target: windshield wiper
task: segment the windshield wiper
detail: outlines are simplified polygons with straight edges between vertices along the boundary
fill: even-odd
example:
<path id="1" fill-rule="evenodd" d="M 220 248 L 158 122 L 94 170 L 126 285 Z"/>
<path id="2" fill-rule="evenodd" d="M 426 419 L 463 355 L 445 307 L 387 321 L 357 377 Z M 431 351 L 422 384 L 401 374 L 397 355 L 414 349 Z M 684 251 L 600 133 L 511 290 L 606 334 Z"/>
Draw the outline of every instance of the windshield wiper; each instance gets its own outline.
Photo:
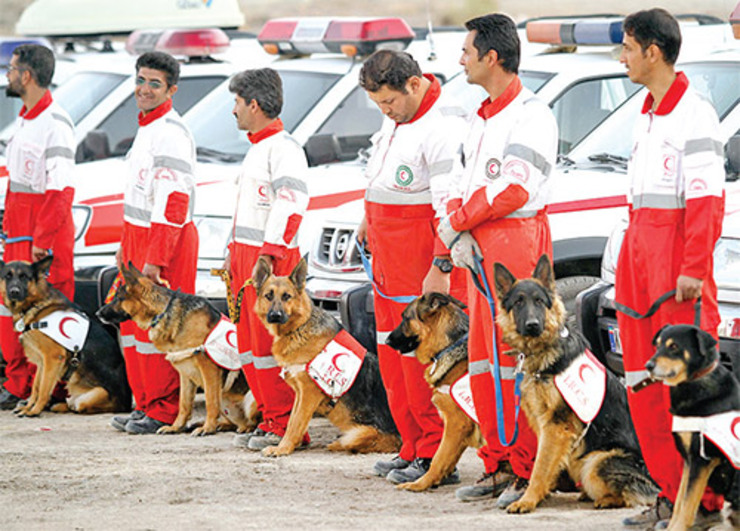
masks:
<path id="1" fill-rule="evenodd" d="M 558 154 L 557 157 L 557 163 L 564 166 L 573 166 L 576 164 L 575 161 L 563 154 Z"/>
<path id="2" fill-rule="evenodd" d="M 244 156 L 237 154 L 231 153 L 227 153 L 209 148 L 201 147 L 197 147 L 196 153 L 199 158 L 202 157 L 212 160 L 214 159 L 223 162 L 238 162 L 242 160 Z"/>
<path id="3" fill-rule="evenodd" d="M 600 163 L 613 164 L 621 166 L 626 168 L 628 162 L 627 158 L 621 156 L 608 153 L 599 153 L 599 154 L 588 155 L 588 160 L 593 162 Z"/>

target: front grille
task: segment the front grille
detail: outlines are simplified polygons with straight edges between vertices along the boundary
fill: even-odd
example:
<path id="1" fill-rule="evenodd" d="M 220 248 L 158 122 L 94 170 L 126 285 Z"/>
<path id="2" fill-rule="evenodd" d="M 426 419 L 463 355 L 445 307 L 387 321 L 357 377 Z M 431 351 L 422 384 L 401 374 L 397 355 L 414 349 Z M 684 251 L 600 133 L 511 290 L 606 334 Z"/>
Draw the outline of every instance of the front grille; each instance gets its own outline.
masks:
<path id="1" fill-rule="evenodd" d="M 318 245 L 317 253 L 316 257 L 319 264 L 328 267 L 357 267 L 361 266 L 361 261 L 360 256 L 355 244 L 356 238 L 356 229 L 350 229 L 331 227 L 323 229 Z"/>

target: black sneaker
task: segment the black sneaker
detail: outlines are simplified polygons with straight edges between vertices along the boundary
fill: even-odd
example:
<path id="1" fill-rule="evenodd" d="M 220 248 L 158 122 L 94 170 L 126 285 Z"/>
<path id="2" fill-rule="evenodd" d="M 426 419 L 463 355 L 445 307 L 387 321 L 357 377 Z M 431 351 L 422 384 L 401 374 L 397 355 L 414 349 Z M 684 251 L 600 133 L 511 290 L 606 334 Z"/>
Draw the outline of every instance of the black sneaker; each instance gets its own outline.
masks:
<path id="1" fill-rule="evenodd" d="M 248 448 L 248 444 L 250 439 L 254 436 L 261 437 L 267 433 L 264 429 L 257 428 L 251 432 L 236 434 L 232 441 L 233 446 L 237 447 Z"/>
<path id="2" fill-rule="evenodd" d="M 164 422 L 160 421 L 147 416 L 145 416 L 138 420 L 131 420 L 126 424 L 125 429 L 126 432 L 132 434 L 154 434 L 162 427 L 168 425 Z"/>
<path id="3" fill-rule="evenodd" d="M 653 528 L 655 525 L 664 520 L 670 520 L 673 509 L 673 505 L 666 497 L 658 497 L 655 504 L 649 506 L 641 512 L 633 516 L 625 518 L 622 522 L 623 526 L 643 529 L 646 528 Z"/>
<path id="4" fill-rule="evenodd" d="M 517 476 L 500 495 L 497 500 L 496 506 L 501 509 L 506 509 L 511 504 L 520 499 L 524 494 L 529 484 L 529 480 Z"/>
<path id="5" fill-rule="evenodd" d="M 398 484 L 416 481 L 424 475 L 429 469 L 432 459 L 430 458 L 416 458 L 412 463 L 405 468 L 401 469 L 395 469 L 390 471 L 386 478 L 390 483 Z M 459 474 L 456 468 L 449 475 L 442 479 L 440 485 L 460 484 Z"/>
<path id="6" fill-rule="evenodd" d="M 382 477 L 387 477 L 388 473 L 396 469 L 403 469 L 409 466 L 412 463 L 400 457 L 400 455 L 397 455 L 389 461 L 377 461 L 373 467 L 373 474 Z"/>
<path id="7" fill-rule="evenodd" d="M 126 431 L 125 427 L 129 420 L 138 420 L 142 419 L 145 415 L 144 411 L 138 410 L 133 410 L 130 415 L 126 416 L 115 416 L 111 419 L 110 424 L 111 426 L 120 431 L 124 432 Z"/>
<path id="8" fill-rule="evenodd" d="M 21 398 L 14 395 L 7 390 L 3 387 L 0 391 L 0 410 L 10 410 L 14 409 L 21 400 Z"/>
<path id="9" fill-rule="evenodd" d="M 504 491 L 515 478 L 513 473 L 501 471 L 500 470 L 495 473 L 485 473 L 474 485 L 470 485 L 458 488 L 455 492 L 457 499 L 463 502 L 468 502 L 496 498 Z"/>

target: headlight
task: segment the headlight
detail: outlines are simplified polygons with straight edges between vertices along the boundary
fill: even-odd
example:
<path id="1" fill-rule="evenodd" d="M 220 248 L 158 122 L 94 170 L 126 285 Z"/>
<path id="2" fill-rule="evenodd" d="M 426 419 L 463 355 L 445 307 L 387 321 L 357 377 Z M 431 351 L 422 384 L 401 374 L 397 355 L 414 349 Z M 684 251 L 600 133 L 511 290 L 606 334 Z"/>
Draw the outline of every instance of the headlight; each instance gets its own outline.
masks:
<path id="1" fill-rule="evenodd" d="M 225 217 L 195 216 L 194 221 L 198 230 L 199 236 L 199 259 L 207 259 L 222 260 L 225 258 L 231 232 L 232 226 L 231 218 Z"/>
<path id="2" fill-rule="evenodd" d="M 717 286 L 721 289 L 736 290 L 740 291 L 740 239 L 728 238 L 720 238 L 714 252 L 714 275 Z"/>
<path id="3" fill-rule="evenodd" d="M 83 205 L 73 205 L 72 210 L 72 214 L 75 231 L 74 241 L 78 241 L 85 233 L 89 225 L 92 211 L 91 207 Z"/>
<path id="4" fill-rule="evenodd" d="M 601 276 L 602 280 L 611 284 L 615 284 L 615 272 L 621 246 L 627 226 L 627 219 L 621 219 L 613 230 L 607 242 L 601 264 Z"/>

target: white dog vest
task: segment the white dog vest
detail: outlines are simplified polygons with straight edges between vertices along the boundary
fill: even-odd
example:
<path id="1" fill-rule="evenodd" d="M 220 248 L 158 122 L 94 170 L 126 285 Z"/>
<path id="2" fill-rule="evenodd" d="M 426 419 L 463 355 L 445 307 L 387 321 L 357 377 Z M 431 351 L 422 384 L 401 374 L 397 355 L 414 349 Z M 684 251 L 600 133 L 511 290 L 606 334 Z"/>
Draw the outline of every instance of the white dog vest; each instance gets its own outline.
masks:
<path id="1" fill-rule="evenodd" d="M 453 383 L 450 387 L 450 395 L 455 403 L 459 406 L 466 415 L 477 424 L 479 423 L 473 399 L 470 380 L 470 375 L 466 372 L 465 374 Z"/>
<path id="2" fill-rule="evenodd" d="M 204 346 L 206 353 L 216 364 L 225 369 L 230 370 L 240 370 L 242 366 L 239 356 L 238 351 L 236 327 L 231 321 L 224 317 L 220 321 L 207 337 Z"/>
<path id="3" fill-rule="evenodd" d="M 731 462 L 736 469 L 740 469 L 740 411 L 731 411 L 706 417 L 673 417 L 672 432 L 697 432 L 714 443 Z"/>
<path id="4" fill-rule="evenodd" d="M 600 411 L 606 392 L 606 369 L 587 348 L 580 356 L 573 360 L 567 369 L 554 377 L 554 382 L 562 397 L 583 423 L 590 424 Z"/>
<path id="5" fill-rule="evenodd" d="M 27 330 L 23 319 L 19 319 L 15 324 L 17 331 L 23 333 L 24 331 L 37 330 L 43 333 L 58 343 L 66 349 L 73 352 L 81 350 L 86 340 L 90 324 L 88 317 L 83 314 L 73 311 L 67 311 L 59 310 L 48 315 L 36 322 L 29 325 Z"/>
<path id="6" fill-rule="evenodd" d="M 346 330 L 341 330 L 316 357 L 306 364 L 306 371 L 327 396 L 337 399 L 344 395 L 351 387 L 360 371 L 366 351 Z"/>

